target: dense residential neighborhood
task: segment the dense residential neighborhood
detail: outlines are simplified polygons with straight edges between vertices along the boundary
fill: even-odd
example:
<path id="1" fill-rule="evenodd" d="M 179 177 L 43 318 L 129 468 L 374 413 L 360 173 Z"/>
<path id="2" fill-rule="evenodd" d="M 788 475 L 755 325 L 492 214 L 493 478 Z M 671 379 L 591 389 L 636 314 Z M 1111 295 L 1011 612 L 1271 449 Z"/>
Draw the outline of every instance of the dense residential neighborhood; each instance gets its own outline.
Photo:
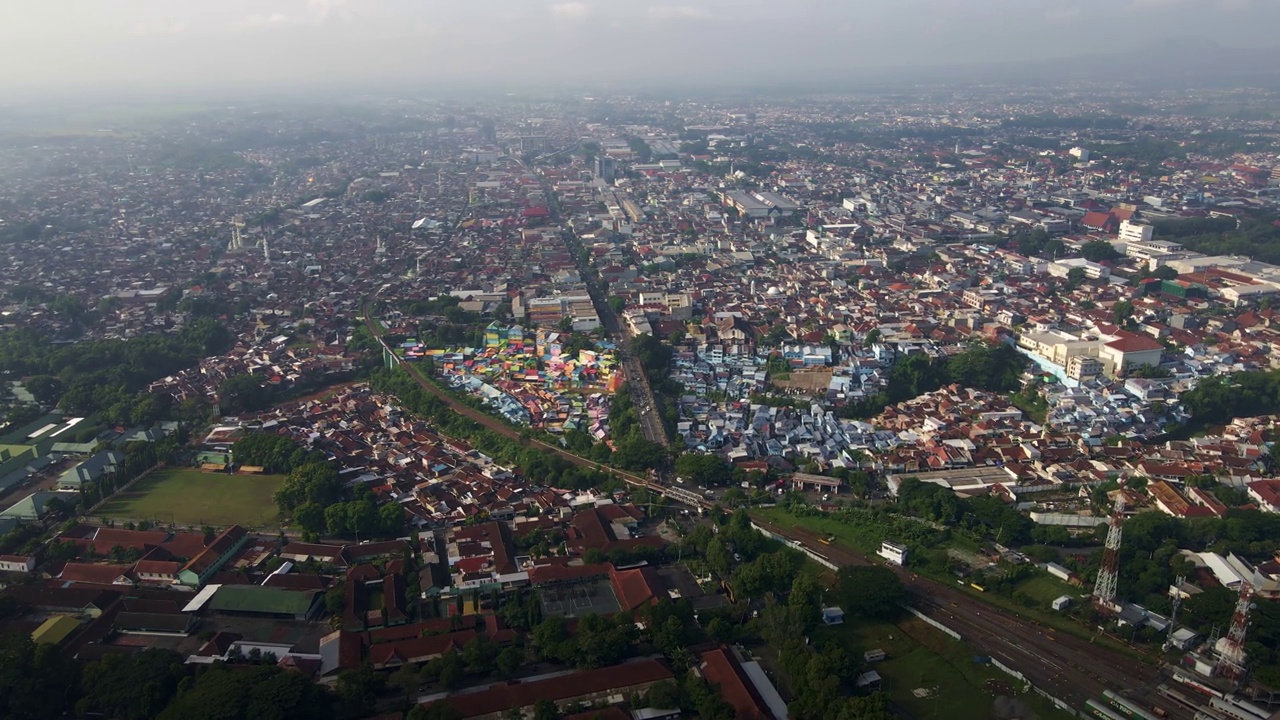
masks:
<path id="1" fill-rule="evenodd" d="M 230 108 L 134 134 L 105 133 L 0 147 L 0 246 L 5 427 L 0 432 L 0 622 L 19 652 L 79 679 L 58 712 L 74 717 L 191 717 L 235 675 L 298 699 L 290 717 L 943 718 L 945 705 L 976 707 L 974 717 L 1060 717 L 1091 711 L 1113 692 L 1163 717 L 1192 718 L 1212 701 L 1267 709 L 1280 682 L 1280 484 L 1272 451 L 1280 424 L 1280 153 L 1274 116 L 1206 115 L 1182 100 L 1111 87 L 1094 95 L 991 88 L 987 93 L 697 101 L 620 96 L 550 103 L 430 100 L 378 103 L 350 116 Z M 126 708 L 112 685 L 156 674 L 156 706 Z M 1214 102 L 1258 100 L 1222 90 Z"/>

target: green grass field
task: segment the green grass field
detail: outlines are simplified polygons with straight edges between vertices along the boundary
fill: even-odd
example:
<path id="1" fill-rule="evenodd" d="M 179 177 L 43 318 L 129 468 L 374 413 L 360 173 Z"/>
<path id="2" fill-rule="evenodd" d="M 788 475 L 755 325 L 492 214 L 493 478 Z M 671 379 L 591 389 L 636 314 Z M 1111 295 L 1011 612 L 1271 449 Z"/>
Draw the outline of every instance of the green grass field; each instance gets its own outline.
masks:
<path id="1" fill-rule="evenodd" d="M 109 500 L 96 511 L 97 516 L 127 520 L 149 520 L 162 523 L 200 527 L 206 525 L 221 527 L 238 524 L 251 528 L 275 527 L 278 513 L 273 496 L 284 480 L 284 475 L 229 475 L 218 473 L 207 473 L 191 468 L 164 468 L 155 472 Z"/>
<path id="2" fill-rule="evenodd" d="M 870 665 L 883 677 L 882 688 L 897 705 L 914 717 L 923 720 L 933 719 L 982 720 L 993 717 L 1036 717 L 1042 720 L 1056 720 L 1070 716 L 1053 707 L 1050 702 L 990 665 L 975 662 L 973 651 L 962 643 L 951 639 L 916 619 L 908 617 L 896 624 L 855 621 L 818 631 L 832 633 L 858 662 L 864 650 L 881 649 L 887 653 L 887 660 Z"/>
<path id="3" fill-rule="evenodd" d="M 1037 609 L 1043 610 L 1047 609 L 1051 610 L 1051 603 L 1057 598 L 1064 595 L 1071 597 L 1074 604 L 1080 602 L 1086 591 L 1081 588 L 1077 588 L 1046 573 L 1046 574 L 1028 578 L 1017 585 L 1017 592 L 1022 592 L 1034 599 L 1037 604 Z"/>

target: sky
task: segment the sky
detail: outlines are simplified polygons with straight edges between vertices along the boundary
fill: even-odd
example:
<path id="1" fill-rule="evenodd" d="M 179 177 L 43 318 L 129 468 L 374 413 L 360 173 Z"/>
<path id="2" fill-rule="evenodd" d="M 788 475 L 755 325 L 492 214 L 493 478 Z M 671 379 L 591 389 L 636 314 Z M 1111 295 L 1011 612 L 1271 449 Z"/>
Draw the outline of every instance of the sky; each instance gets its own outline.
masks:
<path id="1" fill-rule="evenodd" d="M 623 0 L 8 0 L 0 0 L 0 94 L 227 93 L 289 88 L 481 87 L 504 91 L 578 83 L 595 83 L 611 88 L 723 82 L 740 86 L 881 72 L 896 68 L 1009 62 L 1137 50 L 1174 38 L 1248 47 L 1280 45 L 1280 0 Z"/>

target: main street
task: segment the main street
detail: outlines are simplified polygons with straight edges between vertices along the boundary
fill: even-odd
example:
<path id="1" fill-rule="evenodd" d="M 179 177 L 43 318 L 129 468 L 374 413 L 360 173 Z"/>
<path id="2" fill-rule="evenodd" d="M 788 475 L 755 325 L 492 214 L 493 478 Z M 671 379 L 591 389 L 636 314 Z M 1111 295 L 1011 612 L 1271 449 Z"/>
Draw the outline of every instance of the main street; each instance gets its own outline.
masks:
<path id="1" fill-rule="evenodd" d="M 944 583 L 919 576 L 904 568 L 889 566 L 899 575 L 919 612 L 959 633 L 963 641 L 974 649 L 1020 672 L 1037 687 L 1081 710 L 1089 699 L 1100 699 L 1104 690 L 1118 692 L 1145 707 L 1160 706 L 1175 718 L 1191 716 L 1158 695 L 1154 689 L 1165 677 L 1159 668 L 1106 647 L 1066 634 L 1061 634 L 986 603 Z M 786 529 L 753 517 L 757 525 L 780 537 L 794 541 L 840 567 L 880 564 L 855 551 L 824 542 L 820 534 L 798 528 Z"/>
<path id="2" fill-rule="evenodd" d="M 643 364 L 630 352 L 629 343 L 633 336 L 630 328 L 622 323 L 608 302 L 598 283 L 598 279 L 590 260 L 581 254 L 582 249 L 573 230 L 567 227 L 564 231 L 568 250 L 574 255 L 578 269 L 602 325 L 618 345 L 618 357 L 631 394 L 642 433 L 646 440 L 666 446 L 671 444 Z M 549 211 L 553 220 L 559 221 L 560 213 L 553 189 L 543 176 L 524 166 L 537 177 L 549 202 Z"/>

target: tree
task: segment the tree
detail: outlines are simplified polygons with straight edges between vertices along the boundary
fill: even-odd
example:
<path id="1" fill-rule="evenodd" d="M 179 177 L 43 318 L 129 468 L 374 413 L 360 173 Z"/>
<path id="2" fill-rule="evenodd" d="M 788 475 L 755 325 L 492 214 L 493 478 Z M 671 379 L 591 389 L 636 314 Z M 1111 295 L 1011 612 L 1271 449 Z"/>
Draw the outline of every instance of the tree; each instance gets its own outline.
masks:
<path id="1" fill-rule="evenodd" d="M 251 373 L 245 373 L 227 378 L 218 386 L 218 393 L 219 405 L 223 412 L 230 414 L 260 410 L 266 407 L 270 399 L 270 392 L 259 378 Z"/>
<path id="2" fill-rule="evenodd" d="M 381 532 L 389 535 L 396 534 L 404 529 L 404 513 L 403 509 L 399 503 L 393 501 L 386 504 L 378 509 L 378 520 L 377 524 Z"/>
<path id="3" fill-rule="evenodd" d="M 906 601 L 906 591 L 899 577 L 890 569 L 877 566 L 850 566 L 839 571 L 837 587 L 843 610 L 847 613 L 873 619 L 891 619 L 900 612 L 900 606 Z"/>
<path id="4" fill-rule="evenodd" d="M 1111 308 L 1113 321 L 1117 325 L 1124 325 L 1133 316 L 1134 308 L 1133 303 L 1125 299 L 1114 303 Z"/>
<path id="5" fill-rule="evenodd" d="M 85 667 L 82 682 L 82 696 L 75 706 L 78 715 L 99 714 L 122 720 L 148 720 L 157 716 L 176 694 L 181 680 L 186 675 L 181 655 L 167 650 L 149 649 L 132 656 L 109 655 Z"/>
<path id="6" fill-rule="evenodd" d="M 222 720 L 226 718 L 249 718 L 278 719 L 302 717 L 324 720 L 333 716 L 333 706 L 328 692 L 298 673 L 284 670 L 271 664 L 234 669 L 221 665 L 215 665 L 199 672 L 194 681 L 183 680 L 183 688 L 173 702 L 158 715 L 159 720 Z"/>
<path id="7" fill-rule="evenodd" d="M 367 534 L 377 532 L 379 528 L 379 516 L 376 502 L 371 495 L 363 498 L 346 503 L 348 529 L 357 534 L 363 532 Z"/>
<path id="8" fill-rule="evenodd" d="M 1081 255 L 1084 259 L 1094 262 L 1114 261 L 1123 256 L 1113 247 L 1111 243 L 1101 240 L 1096 240 L 1088 242 L 1081 246 Z"/>
<path id="9" fill-rule="evenodd" d="M 309 533 L 320 533 L 326 530 L 327 525 L 326 520 L 325 508 L 317 503 L 307 502 L 297 507 L 294 512 L 294 519 L 302 529 Z"/>
<path id="10" fill-rule="evenodd" d="M 524 660 L 524 655 L 521 649 L 513 646 L 505 648 L 500 651 L 495 659 L 494 663 L 499 675 L 503 677 L 511 677 L 515 675 Z"/>
<path id="11" fill-rule="evenodd" d="M 51 406 L 56 404 L 65 386 L 59 378 L 49 375 L 36 375 L 25 380 L 23 384 L 39 404 L 45 406 Z"/>
<path id="12" fill-rule="evenodd" d="M 417 669 L 414 665 L 406 663 L 398 669 L 387 678 L 387 684 L 402 691 L 406 699 L 416 690 L 421 686 L 422 679 Z"/>
<path id="13" fill-rule="evenodd" d="M 673 709 L 681 707 L 681 693 L 680 686 L 672 680 L 664 680 L 653 685 L 648 689 L 645 700 L 648 707 L 660 709 Z"/>
<path id="14" fill-rule="evenodd" d="M 893 720 L 896 716 L 889 708 L 886 695 L 880 691 L 867 696 L 846 698 L 835 720 Z"/>
<path id="15" fill-rule="evenodd" d="M 385 676 L 378 674 L 368 665 L 364 664 L 359 669 L 343 671 L 338 677 L 335 690 L 341 704 L 351 716 L 358 717 L 375 704 L 378 696 L 384 689 L 386 682 Z"/>
<path id="16" fill-rule="evenodd" d="M 8 633 L 0 637 L 0 718 L 31 718 L 36 720 L 62 718 L 70 709 L 74 698 L 72 691 L 79 681 L 78 666 L 61 656 L 57 647 L 46 644 L 37 646 L 28 634 Z"/>
<path id="17" fill-rule="evenodd" d="M 714 455 L 689 453 L 679 457 L 674 465 L 678 475 L 700 486 L 713 487 L 728 485 L 731 481 L 731 470 L 727 463 L 719 457 Z"/>
<path id="18" fill-rule="evenodd" d="M 556 720 L 561 717 L 559 710 L 554 702 L 544 698 L 537 701 L 534 706 L 533 720 Z"/>
<path id="19" fill-rule="evenodd" d="M 351 515 L 349 514 L 346 503 L 337 503 L 324 509 L 325 525 L 328 533 L 334 535 L 343 535 L 349 532 L 350 526 L 349 524 Z"/>
<path id="20" fill-rule="evenodd" d="M 277 504 L 282 512 L 287 512 L 304 503 L 314 503 L 324 506 L 330 506 L 341 498 L 343 491 L 341 479 L 336 469 L 326 461 L 308 462 L 293 469 L 275 494 Z M 326 519 L 328 519 L 332 507 L 326 507 Z"/>

